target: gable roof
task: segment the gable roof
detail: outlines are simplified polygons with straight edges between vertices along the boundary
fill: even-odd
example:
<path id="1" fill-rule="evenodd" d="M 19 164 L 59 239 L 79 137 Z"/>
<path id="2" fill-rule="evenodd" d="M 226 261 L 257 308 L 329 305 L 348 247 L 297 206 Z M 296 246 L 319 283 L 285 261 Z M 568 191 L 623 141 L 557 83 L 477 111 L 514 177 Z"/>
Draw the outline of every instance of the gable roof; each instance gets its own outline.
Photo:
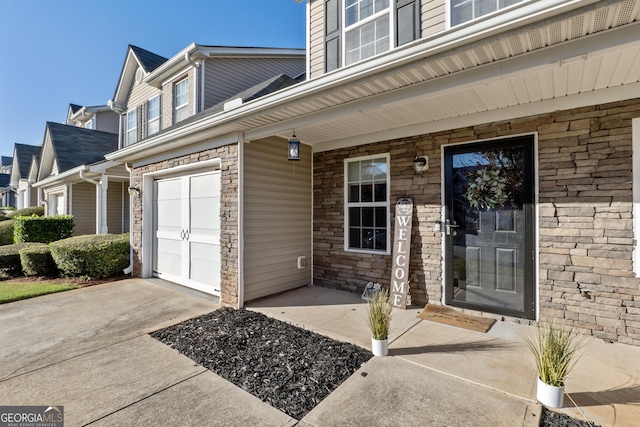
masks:
<path id="1" fill-rule="evenodd" d="M 0 156 L 0 166 L 7 167 L 5 166 L 10 166 L 12 165 L 13 157 L 5 156 Z"/>
<path id="2" fill-rule="evenodd" d="M 118 148 L 118 135 L 104 132 L 51 122 L 47 122 L 47 131 L 49 134 L 55 159 L 57 163 L 59 173 L 81 165 L 86 165 L 105 160 L 104 155 Z"/>
<path id="3" fill-rule="evenodd" d="M 27 179 L 33 156 L 39 157 L 41 148 L 42 147 L 16 143 L 14 146 L 14 156 L 19 170 L 11 173 L 19 172 L 19 179 Z"/>
<path id="4" fill-rule="evenodd" d="M 133 52 L 137 59 L 141 67 L 148 73 L 154 71 L 158 67 L 168 60 L 168 59 L 149 51 L 133 45 L 129 45 L 129 49 Z"/>
<path id="5" fill-rule="evenodd" d="M 128 45 L 127 52 L 115 91 L 112 99 L 107 103 L 110 107 L 121 108 L 121 104 L 126 96 L 128 90 L 138 68 L 140 67 L 148 74 L 167 61 L 168 59 L 144 49 L 132 45 Z"/>

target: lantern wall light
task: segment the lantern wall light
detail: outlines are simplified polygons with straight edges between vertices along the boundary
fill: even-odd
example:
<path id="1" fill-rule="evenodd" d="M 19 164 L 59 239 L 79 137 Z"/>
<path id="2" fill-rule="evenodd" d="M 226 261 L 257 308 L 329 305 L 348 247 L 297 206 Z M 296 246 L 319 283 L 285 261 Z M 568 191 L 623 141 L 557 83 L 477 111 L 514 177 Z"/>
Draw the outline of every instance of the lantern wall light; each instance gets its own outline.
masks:
<path id="1" fill-rule="evenodd" d="M 427 170 L 428 170 L 428 156 L 416 156 L 413 163 L 416 173 L 421 173 Z"/>
<path id="2" fill-rule="evenodd" d="M 299 138 L 295 136 L 295 131 L 294 131 L 292 136 L 288 141 L 288 160 L 292 161 L 296 161 L 300 160 L 300 142 Z"/>

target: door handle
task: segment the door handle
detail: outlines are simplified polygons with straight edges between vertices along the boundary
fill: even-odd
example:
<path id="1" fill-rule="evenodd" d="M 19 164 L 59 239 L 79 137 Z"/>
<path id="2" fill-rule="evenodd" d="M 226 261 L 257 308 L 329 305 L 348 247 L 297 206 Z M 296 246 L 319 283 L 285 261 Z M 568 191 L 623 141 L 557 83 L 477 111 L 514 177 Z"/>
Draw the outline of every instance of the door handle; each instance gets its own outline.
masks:
<path id="1" fill-rule="evenodd" d="M 186 230 L 184 231 L 185 235 L 184 239 L 186 240 L 190 240 L 189 239 L 190 234 L 188 230 Z"/>
<path id="2" fill-rule="evenodd" d="M 453 235 L 455 236 L 456 234 L 455 230 L 452 231 L 452 229 L 459 228 L 458 224 L 453 223 L 453 225 L 449 219 L 447 219 L 445 224 L 446 232 L 446 236 Z"/>
<path id="3" fill-rule="evenodd" d="M 181 240 L 184 240 L 185 236 L 184 233 L 186 232 L 183 230 L 181 230 L 180 234 Z"/>

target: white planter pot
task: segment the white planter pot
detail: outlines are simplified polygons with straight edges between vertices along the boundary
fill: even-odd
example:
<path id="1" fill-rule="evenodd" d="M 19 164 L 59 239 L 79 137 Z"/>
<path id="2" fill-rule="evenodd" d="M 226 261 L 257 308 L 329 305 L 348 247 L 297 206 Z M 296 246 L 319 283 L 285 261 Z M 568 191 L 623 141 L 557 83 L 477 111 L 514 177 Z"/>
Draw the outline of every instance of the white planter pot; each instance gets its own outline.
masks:
<path id="1" fill-rule="evenodd" d="M 537 387 L 537 398 L 539 402 L 546 406 L 553 408 L 563 408 L 564 391 L 564 387 L 558 387 L 546 384 L 538 378 Z"/>
<path id="2" fill-rule="evenodd" d="M 387 339 L 383 340 L 377 340 L 373 338 L 372 339 L 372 352 L 374 356 L 387 356 L 388 354 L 388 341 Z"/>

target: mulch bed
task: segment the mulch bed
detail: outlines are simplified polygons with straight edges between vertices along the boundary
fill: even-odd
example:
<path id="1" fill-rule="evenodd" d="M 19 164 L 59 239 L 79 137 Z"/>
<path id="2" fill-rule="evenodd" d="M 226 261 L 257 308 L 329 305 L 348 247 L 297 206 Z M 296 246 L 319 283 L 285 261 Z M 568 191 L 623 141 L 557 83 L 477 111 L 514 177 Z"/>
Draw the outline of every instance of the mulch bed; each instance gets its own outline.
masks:
<path id="1" fill-rule="evenodd" d="M 336 341 L 312 332 L 252 311 L 224 308 L 155 332 L 152 336 L 215 373 L 297 420 L 302 418 L 373 356 L 369 351 L 354 345 Z M 551 411 L 543 407 L 541 427 L 599 427 L 563 414 Z"/>
<path id="2" fill-rule="evenodd" d="M 599 425 L 576 419 L 564 414 L 552 411 L 543 406 L 542 411 L 542 418 L 540 426 L 543 427 L 600 427 Z"/>
<path id="3" fill-rule="evenodd" d="M 300 420 L 312 409 L 373 356 L 369 351 L 354 345 L 337 341 L 252 311 L 223 308 L 213 312 L 155 332 L 150 335 L 168 345 L 203 366 L 295 419 Z"/>

